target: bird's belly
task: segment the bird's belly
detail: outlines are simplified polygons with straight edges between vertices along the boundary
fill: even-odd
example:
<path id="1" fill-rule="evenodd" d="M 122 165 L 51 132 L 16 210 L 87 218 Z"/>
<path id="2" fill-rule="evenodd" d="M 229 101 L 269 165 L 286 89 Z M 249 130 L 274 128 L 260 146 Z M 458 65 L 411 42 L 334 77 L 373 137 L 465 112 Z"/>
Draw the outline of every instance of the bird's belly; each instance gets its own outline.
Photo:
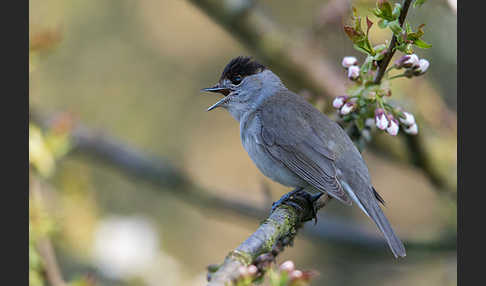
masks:
<path id="1" fill-rule="evenodd" d="M 281 163 L 272 158 L 263 148 L 265 148 L 262 145 L 257 143 L 257 139 L 253 136 L 242 136 L 242 142 L 244 147 L 252 160 L 258 168 L 264 175 L 277 182 L 283 185 L 293 187 L 304 187 L 308 184 L 299 177 L 292 172 L 286 167 Z"/>

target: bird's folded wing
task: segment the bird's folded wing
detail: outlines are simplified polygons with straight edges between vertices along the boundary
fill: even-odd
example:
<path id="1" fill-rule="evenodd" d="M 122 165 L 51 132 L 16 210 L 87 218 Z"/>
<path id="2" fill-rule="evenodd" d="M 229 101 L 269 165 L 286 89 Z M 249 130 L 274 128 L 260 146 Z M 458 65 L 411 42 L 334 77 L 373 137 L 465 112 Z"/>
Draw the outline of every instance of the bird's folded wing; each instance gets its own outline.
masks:
<path id="1" fill-rule="evenodd" d="M 276 160 L 280 162 L 297 175 L 311 185 L 320 190 L 326 192 L 340 201 L 347 204 L 351 204 L 351 199 L 343 189 L 336 176 L 336 168 L 334 162 L 334 153 L 326 147 L 323 141 L 316 135 L 303 114 L 287 114 L 279 111 L 284 110 L 275 105 L 273 107 L 269 106 L 260 111 L 258 116 L 261 121 L 262 128 L 261 133 L 264 149 Z M 290 107 L 283 109 L 297 112 L 300 110 Z"/>

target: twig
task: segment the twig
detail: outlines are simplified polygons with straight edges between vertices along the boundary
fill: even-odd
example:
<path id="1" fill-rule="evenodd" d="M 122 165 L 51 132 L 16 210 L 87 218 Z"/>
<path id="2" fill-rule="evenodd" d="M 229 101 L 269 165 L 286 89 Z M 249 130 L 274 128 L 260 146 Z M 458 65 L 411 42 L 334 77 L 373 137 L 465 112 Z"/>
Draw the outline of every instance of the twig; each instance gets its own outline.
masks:
<path id="1" fill-rule="evenodd" d="M 389 64 L 395 52 L 395 48 L 397 41 L 395 34 L 394 36 L 393 34 L 391 42 L 384 57 L 381 61 L 378 62 L 378 70 L 374 80 L 375 85 L 376 84 L 380 84 L 382 79 Z M 401 12 L 399 16 L 399 23 L 400 27 L 403 27 L 404 21 L 408 12 L 408 10 L 412 1 L 413 0 L 404 0 Z"/>
<path id="2" fill-rule="evenodd" d="M 50 240 L 48 236 L 43 236 L 37 240 L 36 245 L 39 255 L 42 259 L 43 267 L 45 271 L 46 279 L 50 285 L 55 286 L 65 286 L 67 285 L 63 278 L 59 267 L 57 261 L 54 249 Z M 37 179 L 32 179 L 31 175 L 30 183 L 32 184 L 30 189 L 30 193 L 34 201 L 38 203 L 42 204 L 42 196 L 40 183 Z"/>
<path id="3" fill-rule="evenodd" d="M 297 195 L 290 199 L 301 207 L 296 208 L 285 205 L 280 205 L 260 226 L 256 231 L 234 250 L 229 253 L 222 264 L 217 267 L 217 271 L 208 275 L 209 286 L 218 286 L 227 285 L 238 277 L 239 273 L 237 269 L 241 266 L 246 266 L 250 264 L 263 265 L 265 266 L 274 261 L 276 257 L 286 246 L 291 245 L 296 235 L 298 230 L 304 222 L 312 218 L 312 205 L 307 202 L 305 198 L 300 197 Z M 319 201 L 319 208 L 323 207 L 329 201 L 330 197 L 325 194 Z"/>

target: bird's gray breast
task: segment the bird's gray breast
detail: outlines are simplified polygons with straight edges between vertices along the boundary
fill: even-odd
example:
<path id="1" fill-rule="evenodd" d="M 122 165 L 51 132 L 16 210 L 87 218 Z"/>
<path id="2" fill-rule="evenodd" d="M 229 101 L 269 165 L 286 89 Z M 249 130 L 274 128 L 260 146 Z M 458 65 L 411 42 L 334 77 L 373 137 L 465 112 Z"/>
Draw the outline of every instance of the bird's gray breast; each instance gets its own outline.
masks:
<path id="1" fill-rule="evenodd" d="M 286 186 L 297 187 L 305 187 L 307 183 L 291 171 L 283 164 L 272 157 L 265 148 L 261 133 L 262 126 L 258 116 L 248 116 L 251 118 L 243 118 L 240 122 L 240 133 L 242 144 L 252 160 L 258 168 L 264 175 L 277 182 Z"/>

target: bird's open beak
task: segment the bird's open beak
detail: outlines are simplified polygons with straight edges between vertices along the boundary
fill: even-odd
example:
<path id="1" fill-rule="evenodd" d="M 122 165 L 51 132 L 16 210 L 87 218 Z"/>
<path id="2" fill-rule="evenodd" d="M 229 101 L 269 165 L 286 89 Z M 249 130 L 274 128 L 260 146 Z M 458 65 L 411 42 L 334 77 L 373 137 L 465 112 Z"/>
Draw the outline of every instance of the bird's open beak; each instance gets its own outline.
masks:
<path id="1" fill-rule="evenodd" d="M 227 95 L 231 93 L 232 90 L 230 88 L 222 86 L 219 84 L 218 84 L 214 86 L 213 87 L 201 89 L 201 91 L 207 92 L 211 92 L 223 94 L 225 96 L 213 105 L 210 107 L 209 107 L 207 111 L 209 111 L 216 108 L 221 106 L 222 105 L 227 102 L 228 98 L 226 98 Z"/>
<path id="2" fill-rule="evenodd" d="M 223 95 L 227 96 L 231 91 L 229 88 L 223 87 L 218 84 L 214 86 L 213 87 L 201 89 L 201 91 L 217 93 L 223 94 Z"/>

